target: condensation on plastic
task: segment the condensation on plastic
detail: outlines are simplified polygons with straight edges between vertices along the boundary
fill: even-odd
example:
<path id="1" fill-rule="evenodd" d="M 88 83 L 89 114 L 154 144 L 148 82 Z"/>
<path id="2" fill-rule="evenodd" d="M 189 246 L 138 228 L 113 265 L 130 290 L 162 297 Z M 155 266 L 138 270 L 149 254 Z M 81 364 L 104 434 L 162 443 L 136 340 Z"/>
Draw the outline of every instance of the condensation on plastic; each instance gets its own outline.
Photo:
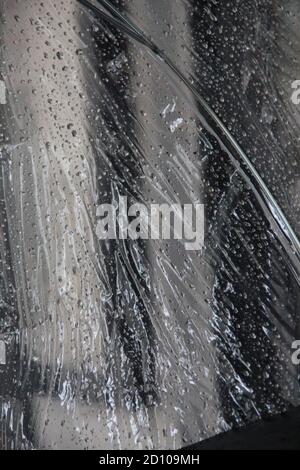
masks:
<path id="1" fill-rule="evenodd" d="M 300 337 L 299 257 L 300 109 L 291 100 L 291 83 L 300 77 L 299 1 L 289 0 L 118 0 L 1 0 L 1 20 L 0 293 L 0 341 L 5 344 L 5 355 L 0 366 L 1 447 L 7 449 L 178 448 L 300 404 L 299 372 L 292 362 L 292 342 Z M 99 241 L 96 234 L 98 204 L 118 201 L 120 196 L 127 196 L 131 202 L 179 204 L 201 202 L 205 204 L 205 245 L 202 251 L 187 251 L 181 241 Z"/>

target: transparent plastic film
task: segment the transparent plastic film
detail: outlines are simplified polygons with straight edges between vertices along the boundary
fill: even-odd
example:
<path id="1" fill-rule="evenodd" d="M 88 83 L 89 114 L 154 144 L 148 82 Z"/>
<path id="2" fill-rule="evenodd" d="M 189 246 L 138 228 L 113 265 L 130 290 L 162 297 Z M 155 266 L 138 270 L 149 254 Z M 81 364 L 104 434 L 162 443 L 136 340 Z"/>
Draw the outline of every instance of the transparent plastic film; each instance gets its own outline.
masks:
<path id="1" fill-rule="evenodd" d="M 299 363 L 294 346 L 300 338 L 299 151 L 300 111 L 300 35 L 298 25 L 300 6 L 296 0 L 232 0 L 225 2 L 217 0 L 0 0 L 1 67 L 0 72 L 1 149 L 0 153 L 0 447 L 4 449 L 178 449 L 300 405 Z M 103 235 L 103 213 L 110 214 L 112 231 Z M 163 225 L 167 217 L 175 223 L 174 233 Z M 146 234 L 140 226 L 147 227 L 151 216 L 152 227 Z M 163 229 L 156 231 L 158 220 Z"/>

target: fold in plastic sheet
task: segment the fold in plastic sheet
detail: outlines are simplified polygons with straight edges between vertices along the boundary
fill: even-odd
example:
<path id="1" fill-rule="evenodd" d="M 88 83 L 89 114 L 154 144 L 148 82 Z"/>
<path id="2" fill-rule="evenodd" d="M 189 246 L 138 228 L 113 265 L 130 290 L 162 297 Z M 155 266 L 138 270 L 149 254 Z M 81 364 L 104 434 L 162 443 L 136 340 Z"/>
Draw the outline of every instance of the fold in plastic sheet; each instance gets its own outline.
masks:
<path id="1" fill-rule="evenodd" d="M 0 385 L 1 447 L 7 449 L 179 448 L 300 404 L 298 367 L 291 361 L 293 341 L 300 338 L 299 255 L 299 107 L 292 102 L 292 83 L 300 77 L 299 2 L 291 0 L 232 0 L 225 2 L 214 0 L 81 0 L 1 0 L 1 25 L 0 286 Z M 96 233 L 98 204 L 117 203 L 125 195 L 131 203 L 205 204 L 205 248 L 188 252 L 181 240 L 100 240 Z"/>

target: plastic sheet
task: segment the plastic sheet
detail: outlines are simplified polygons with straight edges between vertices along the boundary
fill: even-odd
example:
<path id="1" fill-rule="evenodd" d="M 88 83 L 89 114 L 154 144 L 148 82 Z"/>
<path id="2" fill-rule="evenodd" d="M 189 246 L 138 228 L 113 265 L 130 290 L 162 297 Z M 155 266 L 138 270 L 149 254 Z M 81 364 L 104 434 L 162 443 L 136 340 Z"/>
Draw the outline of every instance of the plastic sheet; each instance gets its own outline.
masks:
<path id="1" fill-rule="evenodd" d="M 300 338 L 299 297 L 299 107 L 292 102 L 292 82 L 300 78 L 298 21 L 300 10 L 297 0 L 227 0 L 109 0 L 1 0 L 1 15 L 0 296 L 0 391 L 1 447 L 8 449 L 162 449 L 179 448 L 300 404 L 298 367 L 291 362 L 293 340 Z M 205 242 L 202 250 L 187 251 L 181 240 L 99 240 L 96 229 L 98 204 L 119 202 L 125 195 L 131 203 L 205 204 Z"/>

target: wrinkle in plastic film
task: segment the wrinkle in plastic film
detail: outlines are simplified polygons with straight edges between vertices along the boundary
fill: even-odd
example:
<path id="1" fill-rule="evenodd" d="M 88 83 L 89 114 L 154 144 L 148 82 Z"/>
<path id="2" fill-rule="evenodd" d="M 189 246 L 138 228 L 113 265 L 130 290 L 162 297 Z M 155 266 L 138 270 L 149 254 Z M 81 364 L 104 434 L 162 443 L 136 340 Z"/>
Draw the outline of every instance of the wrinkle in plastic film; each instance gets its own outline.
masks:
<path id="1" fill-rule="evenodd" d="M 299 335 L 299 110 L 290 100 L 291 84 L 300 74 L 298 56 L 300 39 L 296 24 L 300 11 L 296 1 L 257 1 L 127 0 L 53 0 L 49 2 L 30 0 L 1 0 L 1 109 L 0 346 L 1 447 L 30 449 L 87 448 L 178 448 L 299 404 L 299 372 L 291 360 L 291 345 Z M 132 204 L 205 204 L 205 238 L 203 250 L 188 251 L 180 240 L 99 240 L 97 233 L 97 209 L 100 204 L 119 204 L 124 196 Z"/>

